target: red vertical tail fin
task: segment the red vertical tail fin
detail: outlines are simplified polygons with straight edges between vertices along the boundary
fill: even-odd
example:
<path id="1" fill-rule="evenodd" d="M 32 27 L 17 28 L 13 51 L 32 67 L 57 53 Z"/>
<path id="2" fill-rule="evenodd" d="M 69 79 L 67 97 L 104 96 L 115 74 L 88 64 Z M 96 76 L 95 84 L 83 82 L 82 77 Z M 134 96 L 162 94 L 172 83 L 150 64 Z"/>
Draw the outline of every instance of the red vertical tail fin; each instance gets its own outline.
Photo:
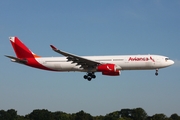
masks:
<path id="1" fill-rule="evenodd" d="M 16 37 L 11 37 L 9 38 L 14 50 L 17 57 L 20 58 L 34 58 L 41 57 L 35 54 L 23 43 Z"/>

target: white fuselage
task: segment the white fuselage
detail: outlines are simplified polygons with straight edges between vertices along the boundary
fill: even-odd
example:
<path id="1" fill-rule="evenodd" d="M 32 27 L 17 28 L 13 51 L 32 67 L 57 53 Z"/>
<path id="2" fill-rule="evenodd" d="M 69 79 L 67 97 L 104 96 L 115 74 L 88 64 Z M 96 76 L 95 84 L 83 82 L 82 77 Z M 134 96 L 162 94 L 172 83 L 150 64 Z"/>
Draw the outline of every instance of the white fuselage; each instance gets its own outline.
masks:
<path id="1" fill-rule="evenodd" d="M 81 56 L 84 58 L 102 63 L 106 64 L 107 63 L 115 64 L 115 65 L 119 66 L 119 70 L 143 70 L 154 69 L 158 69 L 162 68 L 167 67 L 173 64 L 174 62 L 167 57 L 158 55 L 120 55 L 118 56 Z M 50 69 L 57 71 L 80 71 L 85 72 L 90 70 L 85 70 L 75 63 L 73 63 L 70 61 L 68 62 L 66 58 L 67 57 L 44 57 L 42 58 L 36 58 L 37 61 L 42 65 Z M 89 71 L 97 72 L 96 71 L 96 69 L 93 69 Z"/>

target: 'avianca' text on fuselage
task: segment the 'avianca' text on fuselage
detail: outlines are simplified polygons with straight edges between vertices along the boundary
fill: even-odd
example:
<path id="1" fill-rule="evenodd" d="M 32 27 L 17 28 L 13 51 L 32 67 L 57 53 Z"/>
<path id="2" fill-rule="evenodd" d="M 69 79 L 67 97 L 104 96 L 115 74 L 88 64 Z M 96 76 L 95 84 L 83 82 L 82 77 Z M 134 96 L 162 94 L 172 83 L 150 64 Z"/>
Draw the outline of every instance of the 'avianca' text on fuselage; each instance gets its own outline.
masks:
<path id="1" fill-rule="evenodd" d="M 129 60 L 127 61 L 146 61 L 153 60 L 151 61 L 155 62 L 153 58 L 151 56 L 149 57 L 129 57 Z"/>
<path id="2" fill-rule="evenodd" d="M 34 53 L 23 43 L 16 37 L 10 37 L 10 41 L 15 52 L 16 56 L 16 57 L 5 55 L 7 57 L 11 59 L 11 61 L 32 67 L 45 70 L 56 71 L 61 71 L 59 72 L 68 71 L 78 71 L 85 72 L 88 74 L 84 75 L 84 79 L 91 81 L 92 78 L 96 78 L 95 72 L 100 72 L 104 75 L 113 76 L 118 76 L 121 74 L 121 70 L 156 70 L 155 75 L 158 75 L 158 70 L 172 65 L 175 62 L 171 60 L 168 57 L 159 55 L 130 55 L 98 56 L 80 56 L 76 55 L 57 49 L 55 46 L 51 45 L 52 50 L 64 56 L 65 57 L 42 57 Z"/>

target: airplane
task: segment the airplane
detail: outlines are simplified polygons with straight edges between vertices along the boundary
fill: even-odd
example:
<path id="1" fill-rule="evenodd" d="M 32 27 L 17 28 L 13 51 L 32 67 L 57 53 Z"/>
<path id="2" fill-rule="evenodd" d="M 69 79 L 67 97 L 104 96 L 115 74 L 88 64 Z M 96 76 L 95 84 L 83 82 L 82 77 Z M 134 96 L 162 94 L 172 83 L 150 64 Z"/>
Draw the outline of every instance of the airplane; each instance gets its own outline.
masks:
<path id="1" fill-rule="evenodd" d="M 157 77 L 158 73 L 158 70 L 172 65 L 174 64 L 174 61 L 169 59 L 169 57 L 158 55 L 149 55 L 151 54 L 143 55 L 122 55 L 100 56 L 80 56 L 76 55 L 57 49 L 55 46 L 51 45 L 49 46 L 53 49 L 52 50 L 64 56 L 62 57 L 42 57 L 34 53 L 17 37 L 9 37 L 11 43 L 13 48 L 16 55 L 16 57 L 5 55 L 7 57 L 11 59 L 11 61 L 35 68 L 52 71 L 56 71 L 65 72 L 73 71 L 86 72 L 85 76 L 84 74 L 84 79 L 86 79 L 89 81 L 96 78 L 95 72 L 101 72 L 103 76 L 104 75 L 111 76 L 118 76 L 120 75 L 122 70 L 155 70 L 155 74 Z"/>

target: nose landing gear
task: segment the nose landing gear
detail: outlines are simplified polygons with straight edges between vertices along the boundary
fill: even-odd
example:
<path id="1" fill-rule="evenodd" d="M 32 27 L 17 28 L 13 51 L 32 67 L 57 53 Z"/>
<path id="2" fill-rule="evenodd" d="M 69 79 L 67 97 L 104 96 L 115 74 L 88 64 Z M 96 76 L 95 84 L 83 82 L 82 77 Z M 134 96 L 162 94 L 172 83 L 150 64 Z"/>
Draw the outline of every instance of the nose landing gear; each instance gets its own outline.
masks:
<path id="1" fill-rule="evenodd" d="M 95 76 L 94 72 L 91 72 L 87 73 L 85 76 L 84 74 L 84 79 L 88 79 L 86 80 L 91 81 L 92 77 L 94 80 L 96 78 L 96 74 Z"/>
<path id="2" fill-rule="evenodd" d="M 158 69 L 156 69 L 155 75 L 158 76 Z"/>

